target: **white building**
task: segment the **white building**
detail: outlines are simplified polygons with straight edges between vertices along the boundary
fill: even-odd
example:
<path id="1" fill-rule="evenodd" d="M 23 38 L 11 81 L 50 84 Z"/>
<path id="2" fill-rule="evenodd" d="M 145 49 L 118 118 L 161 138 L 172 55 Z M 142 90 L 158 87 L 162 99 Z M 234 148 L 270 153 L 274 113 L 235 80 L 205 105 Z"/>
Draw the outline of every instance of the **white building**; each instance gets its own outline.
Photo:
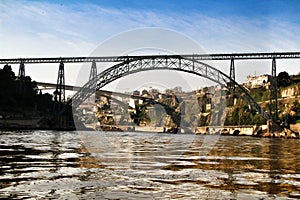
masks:
<path id="1" fill-rule="evenodd" d="M 264 74 L 266 75 L 256 76 L 247 76 L 247 81 L 246 83 L 247 87 L 252 88 L 256 88 L 263 87 L 267 86 L 270 81 L 270 75 Z"/>

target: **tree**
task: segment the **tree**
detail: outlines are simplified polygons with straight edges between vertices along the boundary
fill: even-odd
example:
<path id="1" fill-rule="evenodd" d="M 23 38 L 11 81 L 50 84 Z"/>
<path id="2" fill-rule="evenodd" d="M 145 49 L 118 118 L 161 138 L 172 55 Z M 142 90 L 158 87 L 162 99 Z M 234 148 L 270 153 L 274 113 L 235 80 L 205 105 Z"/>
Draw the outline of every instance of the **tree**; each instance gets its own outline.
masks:
<path id="1" fill-rule="evenodd" d="M 147 95 L 148 97 L 149 93 L 148 91 L 144 89 L 143 91 L 142 89 L 142 96 Z"/>
<path id="2" fill-rule="evenodd" d="M 15 75 L 13 71 L 12 70 L 11 66 L 6 64 L 3 68 L 3 72 L 7 74 L 7 76 L 11 78 L 11 79 L 15 79 Z"/>
<path id="3" fill-rule="evenodd" d="M 280 72 L 277 77 L 277 86 L 280 87 L 285 87 L 290 85 L 291 83 L 291 78 L 288 73 L 284 71 L 285 72 Z"/>
<path id="4" fill-rule="evenodd" d="M 300 114 L 300 103 L 299 102 L 295 100 L 292 105 L 292 106 L 291 110 L 297 113 L 298 114 Z"/>
<path id="5" fill-rule="evenodd" d="M 0 69 L 0 104 L 3 105 L 14 105 L 16 102 L 15 93 L 16 89 L 15 84 L 15 76 L 10 65 L 5 65 L 3 69 Z"/>

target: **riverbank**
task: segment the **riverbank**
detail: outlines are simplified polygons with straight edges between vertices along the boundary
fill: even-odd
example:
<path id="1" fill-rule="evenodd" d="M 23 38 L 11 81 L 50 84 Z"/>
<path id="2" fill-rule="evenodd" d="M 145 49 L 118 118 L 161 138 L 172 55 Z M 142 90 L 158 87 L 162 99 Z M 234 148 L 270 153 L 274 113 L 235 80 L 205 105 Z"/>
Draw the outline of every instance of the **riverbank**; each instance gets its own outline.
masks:
<path id="1" fill-rule="evenodd" d="M 46 117 L 35 117 L 24 119 L 0 119 L 0 130 L 50 130 L 73 131 L 79 130 L 82 131 L 90 131 L 94 130 L 103 131 L 129 131 L 133 132 L 164 133 L 184 133 L 182 134 L 194 133 L 200 135 L 213 135 L 236 136 L 250 136 L 257 137 L 280 138 L 284 138 L 299 139 L 300 123 L 296 124 L 291 124 L 289 129 L 278 129 L 272 132 L 268 132 L 268 125 L 252 125 L 230 126 L 208 126 L 198 127 L 194 130 L 181 128 L 177 131 L 169 132 L 164 127 L 132 126 L 104 126 L 96 128 L 94 127 L 84 126 L 81 122 L 77 122 L 75 127 L 74 122 L 69 120 L 69 118 L 65 116 L 60 116 L 56 116 Z"/>
<path id="2" fill-rule="evenodd" d="M 270 131 L 270 127 L 267 126 L 269 125 L 253 125 L 231 126 L 213 126 L 197 127 L 195 134 L 204 135 L 212 135 L 217 134 L 229 136 L 251 136 L 255 137 L 282 138 L 299 139 L 300 137 L 299 130 L 300 132 L 300 123 L 296 123 L 298 124 L 292 124 L 290 125 L 290 129 L 277 127 L 277 129 L 273 129 L 271 133 Z"/>
<path id="3" fill-rule="evenodd" d="M 230 126 L 208 126 L 198 127 L 194 130 L 187 128 L 179 128 L 178 130 L 171 132 L 166 131 L 167 129 L 163 127 L 138 126 L 118 126 L 114 125 L 108 126 L 103 126 L 96 128 L 94 126 L 94 130 L 102 131 L 106 132 L 107 131 L 114 131 L 119 132 L 117 131 L 133 132 L 156 133 L 172 133 L 191 134 L 191 133 L 199 135 L 213 135 L 236 136 L 247 136 L 252 137 L 285 138 L 300 139 L 299 131 L 300 129 L 300 123 L 289 126 L 291 129 L 278 129 L 272 133 L 268 131 L 268 125 L 252 125 Z"/>
<path id="4" fill-rule="evenodd" d="M 31 114 L 27 114 L 26 116 L 13 117 L 14 115 L 8 116 L 10 115 L 6 115 L 5 117 L 0 118 L 0 129 L 3 130 L 67 130 L 71 131 L 76 130 L 76 128 L 72 120 L 70 120 L 70 117 L 62 115 L 57 115 L 51 114 L 53 115 L 40 116 L 40 114 L 36 112 L 32 112 Z"/>

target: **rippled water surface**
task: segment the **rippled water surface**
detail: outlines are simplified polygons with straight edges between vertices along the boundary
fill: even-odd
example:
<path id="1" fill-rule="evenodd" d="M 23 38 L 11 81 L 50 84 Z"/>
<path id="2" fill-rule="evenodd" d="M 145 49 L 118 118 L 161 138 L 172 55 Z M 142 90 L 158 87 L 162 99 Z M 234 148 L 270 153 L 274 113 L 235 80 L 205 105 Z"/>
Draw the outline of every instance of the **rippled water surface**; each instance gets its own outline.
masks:
<path id="1" fill-rule="evenodd" d="M 0 132 L 0 198 L 29 199 L 129 199 L 266 199 L 277 199 L 300 198 L 300 157 L 299 140 L 276 139 L 244 137 L 202 136 L 187 134 L 168 134 L 109 132 L 66 132 L 44 131 L 30 131 L 26 132 Z"/>

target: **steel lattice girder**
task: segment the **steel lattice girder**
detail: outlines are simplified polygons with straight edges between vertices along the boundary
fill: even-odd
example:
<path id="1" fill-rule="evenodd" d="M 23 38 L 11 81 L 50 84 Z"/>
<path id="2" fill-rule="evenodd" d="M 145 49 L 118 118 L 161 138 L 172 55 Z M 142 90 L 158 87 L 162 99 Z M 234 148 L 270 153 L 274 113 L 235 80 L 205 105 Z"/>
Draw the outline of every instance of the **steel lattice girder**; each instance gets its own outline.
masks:
<path id="1" fill-rule="evenodd" d="M 124 62 L 119 63 L 105 70 L 99 74 L 95 78 L 91 80 L 82 87 L 73 97 L 69 102 L 73 107 L 75 109 L 85 100 L 96 91 L 101 89 L 104 86 L 110 83 L 119 78 L 135 73 L 144 71 L 155 70 L 174 70 L 181 71 L 194 74 L 200 76 L 204 77 L 225 87 L 229 87 L 230 83 L 233 83 L 236 89 L 235 94 L 239 96 L 249 105 L 254 109 L 266 119 L 270 119 L 270 116 L 266 113 L 263 110 L 243 87 L 237 83 L 224 73 L 213 67 L 207 64 L 195 60 L 179 57 L 181 56 L 158 56 L 157 58 L 153 57 L 136 57 L 136 59 L 131 60 L 127 60 Z M 93 87 L 96 81 L 96 87 Z"/>
<path id="2" fill-rule="evenodd" d="M 148 56 L 110 56 L 102 57 L 98 56 L 82 57 L 63 57 L 41 58 L 14 58 L 0 59 L 0 64 L 20 64 L 21 62 L 26 63 L 58 63 L 62 61 L 64 63 L 75 63 L 94 62 L 92 61 L 99 62 L 113 62 L 117 63 L 136 60 L 137 59 L 144 59 L 155 58 L 162 57 L 160 58 L 169 57 L 175 57 L 172 55 L 150 55 Z M 272 58 L 281 59 L 300 59 L 300 52 L 274 52 L 270 53 L 243 53 L 221 54 L 197 54 L 175 55 L 184 59 L 197 60 L 229 60 L 233 58 L 234 60 L 255 59 L 274 59 Z"/>

